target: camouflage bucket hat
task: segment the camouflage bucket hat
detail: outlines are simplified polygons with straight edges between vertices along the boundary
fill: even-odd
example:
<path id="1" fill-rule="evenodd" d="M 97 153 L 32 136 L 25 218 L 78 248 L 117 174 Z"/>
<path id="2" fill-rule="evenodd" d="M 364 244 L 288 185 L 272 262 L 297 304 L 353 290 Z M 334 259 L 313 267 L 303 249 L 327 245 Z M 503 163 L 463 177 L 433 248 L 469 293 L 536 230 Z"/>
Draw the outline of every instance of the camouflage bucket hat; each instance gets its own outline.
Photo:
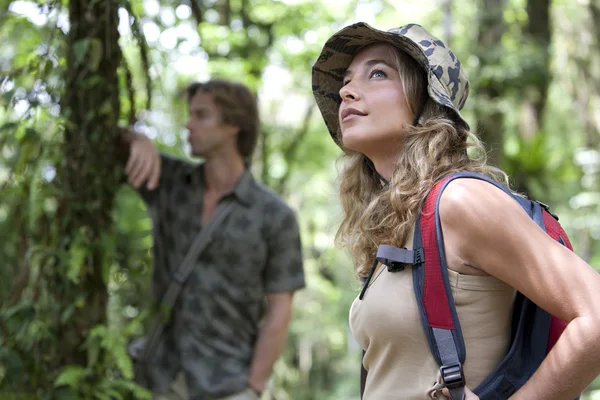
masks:
<path id="1" fill-rule="evenodd" d="M 339 134 L 338 110 L 341 100 L 339 92 L 343 84 L 343 75 L 357 53 L 366 46 L 376 43 L 388 43 L 405 52 L 417 61 L 425 70 L 428 82 L 428 94 L 435 101 L 453 111 L 457 122 L 468 128 L 468 123 L 461 117 L 460 110 L 466 101 L 469 91 L 469 83 L 459 60 L 446 45 L 419 25 L 409 24 L 386 32 L 375 29 L 365 23 L 356 23 L 345 28 L 336 33 L 326 42 L 320 55 L 312 69 L 312 86 L 313 94 L 330 133 L 337 144 L 341 146 L 341 138 Z"/>

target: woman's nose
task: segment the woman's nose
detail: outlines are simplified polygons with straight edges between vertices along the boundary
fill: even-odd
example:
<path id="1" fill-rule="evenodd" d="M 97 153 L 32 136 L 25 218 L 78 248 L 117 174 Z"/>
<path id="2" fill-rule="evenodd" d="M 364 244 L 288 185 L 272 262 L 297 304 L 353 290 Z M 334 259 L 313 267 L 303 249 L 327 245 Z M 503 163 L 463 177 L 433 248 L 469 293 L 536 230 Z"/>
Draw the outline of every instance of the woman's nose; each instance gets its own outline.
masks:
<path id="1" fill-rule="evenodd" d="M 345 85 L 340 89 L 339 94 L 342 99 L 342 101 L 355 101 L 359 100 L 360 97 L 357 90 L 353 87 L 351 83 L 349 83 Z"/>

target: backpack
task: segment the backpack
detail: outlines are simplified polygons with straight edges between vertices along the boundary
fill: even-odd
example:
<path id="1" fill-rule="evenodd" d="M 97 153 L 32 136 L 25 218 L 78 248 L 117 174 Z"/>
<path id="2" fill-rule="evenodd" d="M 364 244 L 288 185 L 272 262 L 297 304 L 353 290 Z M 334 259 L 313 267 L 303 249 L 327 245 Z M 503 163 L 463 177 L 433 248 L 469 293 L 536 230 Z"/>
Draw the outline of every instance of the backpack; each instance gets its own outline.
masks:
<path id="1" fill-rule="evenodd" d="M 416 223 L 413 250 L 401 249 L 386 245 L 379 245 L 376 261 L 386 265 L 391 272 L 401 270 L 405 264 L 412 264 L 414 288 L 422 324 L 432 355 L 440 367 L 441 376 L 445 385 L 450 391 L 453 400 L 463 400 L 465 381 L 462 367 L 466 358 L 465 345 L 448 278 L 439 211 L 439 202 L 442 192 L 451 181 L 462 178 L 472 178 L 486 181 L 502 190 L 518 202 L 531 218 L 551 237 L 572 250 L 568 237 L 555 216 L 545 204 L 527 199 L 512 192 L 506 187 L 479 173 L 462 172 L 452 174 L 437 182 L 426 197 Z M 472 391 L 483 400 L 498 400 L 507 399 L 529 380 L 552 348 L 566 327 L 566 323 L 552 316 L 523 295 L 517 292 L 513 307 L 511 336 L 509 349 L 503 361 Z M 361 374 L 361 395 L 364 390 L 366 372 L 363 367 Z M 370 279 L 366 278 L 365 289 Z"/>

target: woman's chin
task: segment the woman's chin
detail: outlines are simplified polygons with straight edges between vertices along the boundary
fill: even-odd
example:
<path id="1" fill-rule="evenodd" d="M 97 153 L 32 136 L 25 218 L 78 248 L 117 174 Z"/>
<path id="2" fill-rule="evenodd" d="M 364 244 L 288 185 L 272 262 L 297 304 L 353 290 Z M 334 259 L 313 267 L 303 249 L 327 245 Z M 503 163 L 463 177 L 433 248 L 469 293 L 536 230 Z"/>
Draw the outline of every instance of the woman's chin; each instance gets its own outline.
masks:
<path id="1" fill-rule="evenodd" d="M 342 137 L 342 143 L 344 148 L 348 150 L 363 153 L 369 146 L 371 142 L 365 135 L 361 135 L 345 134 Z"/>

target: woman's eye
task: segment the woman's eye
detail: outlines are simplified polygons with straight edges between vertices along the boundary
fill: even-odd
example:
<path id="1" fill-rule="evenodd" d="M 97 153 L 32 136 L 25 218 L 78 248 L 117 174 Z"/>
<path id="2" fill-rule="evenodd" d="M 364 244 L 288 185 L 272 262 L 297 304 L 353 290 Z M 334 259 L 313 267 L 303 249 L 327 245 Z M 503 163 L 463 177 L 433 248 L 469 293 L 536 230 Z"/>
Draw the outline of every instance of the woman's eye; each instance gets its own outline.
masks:
<path id="1" fill-rule="evenodd" d="M 343 86 L 346 86 L 349 82 L 350 84 L 350 80 L 344 80 L 343 83 L 342 87 Z"/>
<path id="2" fill-rule="evenodd" d="M 377 77 L 387 77 L 387 75 L 381 70 L 373 70 L 370 74 L 370 78 Z"/>

